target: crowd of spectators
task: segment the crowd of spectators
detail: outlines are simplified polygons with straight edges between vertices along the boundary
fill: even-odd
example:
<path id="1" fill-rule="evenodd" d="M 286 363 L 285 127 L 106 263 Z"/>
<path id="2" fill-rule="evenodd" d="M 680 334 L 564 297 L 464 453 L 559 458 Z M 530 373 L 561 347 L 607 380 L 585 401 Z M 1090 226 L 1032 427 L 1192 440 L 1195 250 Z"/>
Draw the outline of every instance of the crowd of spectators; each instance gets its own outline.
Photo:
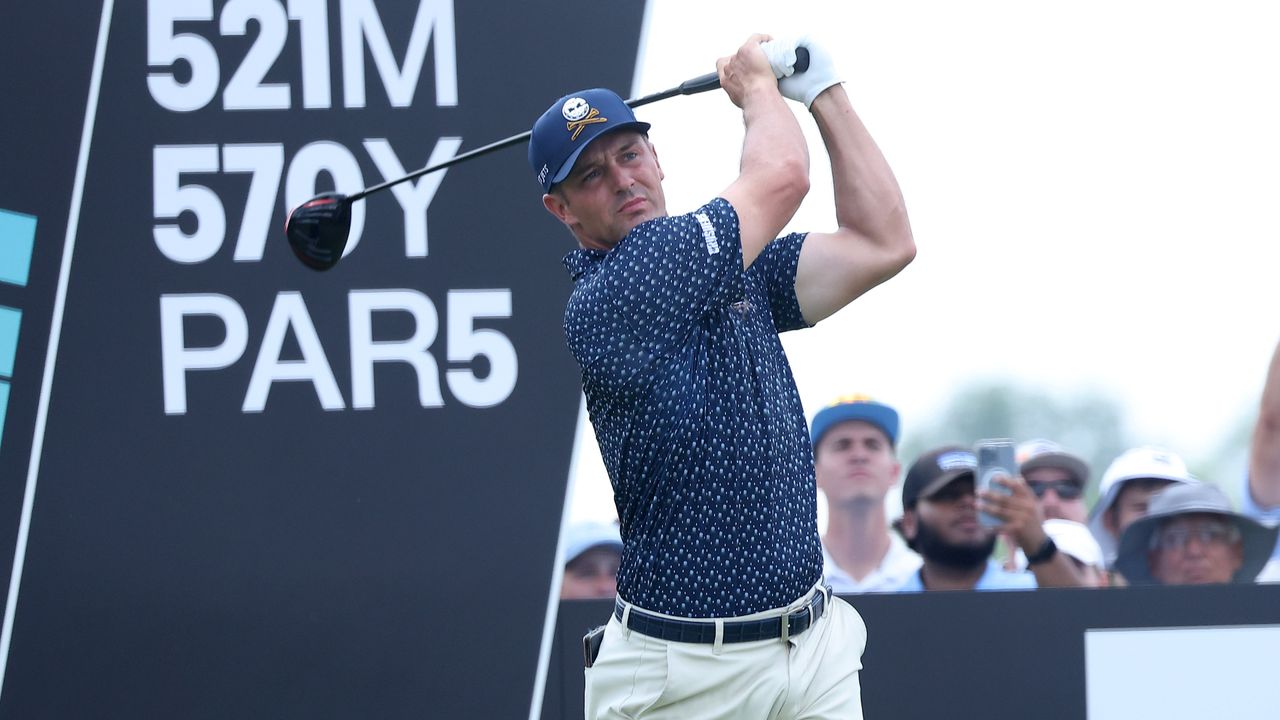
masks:
<path id="1" fill-rule="evenodd" d="M 840 397 L 813 415 L 810 425 L 817 489 L 826 499 L 827 523 L 822 539 L 825 581 L 838 593 L 1029 589 L 1037 587 L 1090 587 L 1280 582 L 1280 344 L 1271 360 L 1250 445 L 1248 471 L 1239 478 L 1197 478 L 1179 454 L 1165 447 L 1137 446 L 1120 453 L 1101 474 L 1092 508 L 1087 503 L 1093 473 L 1086 459 L 1048 438 L 1025 439 L 1016 448 L 1017 475 L 995 479 L 1000 488 L 977 488 L 973 448 L 962 444 L 933 448 L 910 460 L 906 473 L 897 454 L 902 427 L 894 407 L 861 394 Z M 612 597 L 615 588 L 606 576 L 622 551 L 616 526 L 581 525 L 570 528 L 563 598 Z M 1241 508 L 1235 508 L 1219 485 L 1235 482 Z M 994 527 L 979 520 L 983 512 L 1000 521 Z M 900 486 L 900 505 L 889 500 Z"/>

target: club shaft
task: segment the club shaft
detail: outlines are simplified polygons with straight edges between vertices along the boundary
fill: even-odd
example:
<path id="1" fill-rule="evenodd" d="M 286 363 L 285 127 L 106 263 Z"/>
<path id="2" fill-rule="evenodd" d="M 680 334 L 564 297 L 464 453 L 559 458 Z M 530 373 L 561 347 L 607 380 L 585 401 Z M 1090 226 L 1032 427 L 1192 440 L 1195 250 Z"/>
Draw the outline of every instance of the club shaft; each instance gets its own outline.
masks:
<path id="1" fill-rule="evenodd" d="M 359 200 L 368 195 L 446 168 L 472 158 L 487 154 L 507 147 L 525 142 L 531 137 L 531 131 L 526 131 L 520 134 L 506 138 L 455 156 L 447 160 L 418 169 L 404 176 L 369 187 L 347 197 L 345 201 L 349 203 Z"/>
<path id="2" fill-rule="evenodd" d="M 449 167 L 458 163 L 528 141 L 531 135 L 531 130 L 521 133 L 466 152 L 441 162 L 418 169 L 401 177 L 372 186 L 346 197 L 345 202 L 352 203 L 369 195 L 397 185 Z M 624 101 L 630 107 L 635 108 L 675 96 L 697 94 L 721 88 L 718 74 L 713 72 L 690 79 L 671 89 Z M 797 48 L 796 72 L 803 72 L 808 69 L 809 59 L 808 51 L 804 48 Z"/>

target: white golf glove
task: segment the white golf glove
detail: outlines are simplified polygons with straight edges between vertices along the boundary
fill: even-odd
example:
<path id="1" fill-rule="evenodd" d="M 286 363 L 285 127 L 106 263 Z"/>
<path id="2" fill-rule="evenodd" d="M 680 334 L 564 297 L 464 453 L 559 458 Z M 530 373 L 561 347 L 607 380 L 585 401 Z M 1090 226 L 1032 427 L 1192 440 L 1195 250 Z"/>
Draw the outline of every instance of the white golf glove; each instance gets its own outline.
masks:
<path id="1" fill-rule="evenodd" d="M 818 95 L 826 89 L 843 81 L 838 75 L 831 57 L 821 45 L 806 35 L 797 40 L 778 40 L 762 43 L 762 47 L 779 81 L 779 89 L 784 97 L 804 104 L 808 109 Z M 797 47 L 804 47 L 809 52 L 809 67 L 803 72 L 796 73 L 794 67 Z"/>
<path id="2" fill-rule="evenodd" d="M 781 80 L 793 74 L 796 57 L 795 50 L 796 42 L 788 37 L 762 42 L 760 46 L 766 56 L 777 79 Z"/>

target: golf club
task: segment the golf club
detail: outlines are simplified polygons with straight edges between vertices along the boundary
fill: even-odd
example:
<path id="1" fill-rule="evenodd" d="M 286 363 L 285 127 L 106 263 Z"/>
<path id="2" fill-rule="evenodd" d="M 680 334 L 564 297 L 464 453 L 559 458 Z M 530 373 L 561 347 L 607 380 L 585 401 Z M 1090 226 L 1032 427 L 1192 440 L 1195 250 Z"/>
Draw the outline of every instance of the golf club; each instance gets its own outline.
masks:
<path id="1" fill-rule="evenodd" d="M 332 192 L 319 195 L 293 209 L 286 220 L 285 231 L 292 250 L 301 262 L 314 270 L 321 271 L 331 268 L 340 260 L 349 238 L 352 203 L 374 193 L 479 156 L 528 141 L 532 131 L 525 132 L 482 146 L 441 162 L 418 169 L 403 176 L 364 189 L 350 195 Z M 720 85 L 718 73 L 713 72 L 689 80 L 671 89 L 625 101 L 628 106 L 634 108 L 679 95 L 691 95 L 718 89 Z M 802 73 L 808 69 L 809 54 L 806 48 L 796 48 L 795 72 Z"/>

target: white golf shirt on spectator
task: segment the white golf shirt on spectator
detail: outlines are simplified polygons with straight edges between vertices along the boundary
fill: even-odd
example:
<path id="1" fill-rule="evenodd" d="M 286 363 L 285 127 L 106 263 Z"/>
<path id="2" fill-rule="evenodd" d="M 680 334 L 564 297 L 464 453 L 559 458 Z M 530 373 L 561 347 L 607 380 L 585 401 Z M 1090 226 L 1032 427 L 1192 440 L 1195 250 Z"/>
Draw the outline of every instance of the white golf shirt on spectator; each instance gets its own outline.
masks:
<path id="1" fill-rule="evenodd" d="M 903 585 L 922 565 L 922 558 L 907 547 L 904 541 L 897 534 L 890 534 L 890 546 L 880 565 L 860 581 L 856 580 L 838 565 L 823 546 L 824 577 L 834 593 L 841 594 L 879 592 L 893 592 Z"/>

